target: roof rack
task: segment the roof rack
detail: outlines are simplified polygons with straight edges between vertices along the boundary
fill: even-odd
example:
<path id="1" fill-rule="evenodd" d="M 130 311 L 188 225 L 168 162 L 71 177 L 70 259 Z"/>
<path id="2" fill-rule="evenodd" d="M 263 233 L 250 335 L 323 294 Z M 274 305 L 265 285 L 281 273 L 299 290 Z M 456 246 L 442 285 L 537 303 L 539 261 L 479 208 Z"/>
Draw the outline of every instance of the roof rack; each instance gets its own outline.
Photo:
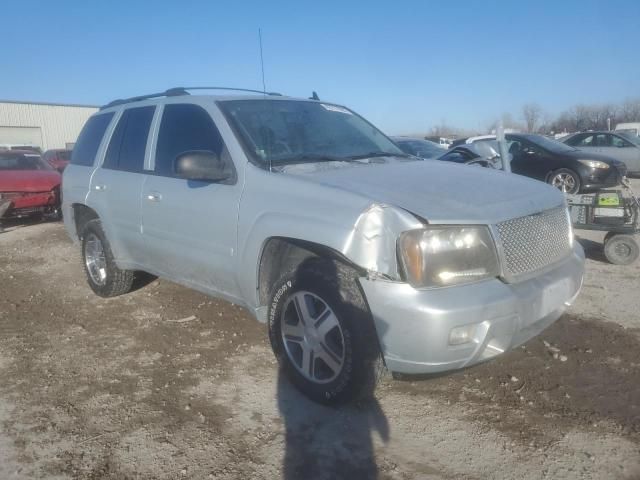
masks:
<path id="1" fill-rule="evenodd" d="M 171 97 L 176 96 L 189 95 L 188 90 L 219 90 L 255 93 L 272 96 L 281 96 L 281 94 L 276 92 L 268 92 L 257 90 L 241 88 L 225 87 L 218 87 L 215 86 L 211 87 L 176 87 L 165 90 L 167 91 L 122 99 L 118 99 L 110 102 L 99 109 L 104 109 L 115 106 L 159 97 Z"/>

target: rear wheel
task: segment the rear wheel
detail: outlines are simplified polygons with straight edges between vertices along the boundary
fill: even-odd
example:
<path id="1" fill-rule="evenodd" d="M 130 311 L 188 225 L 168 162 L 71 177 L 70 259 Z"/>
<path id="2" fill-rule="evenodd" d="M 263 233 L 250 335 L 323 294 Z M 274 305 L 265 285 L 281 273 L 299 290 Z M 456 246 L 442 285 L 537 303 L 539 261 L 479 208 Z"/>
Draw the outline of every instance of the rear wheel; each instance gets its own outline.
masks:
<path id="1" fill-rule="evenodd" d="M 103 297 L 112 297 L 128 293 L 132 289 L 135 271 L 119 269 L 116 264 L 110 246 L 103 231 L 100 221 L 96 219 L 87 222 L 82 231 L 82 258 L 89 285 L 96 294 Z"/>
<path id="2" fill-rule="evenodd" d="M 562 168 L 549 174 L 547 181 L 548 183 L 557 188 L 564 193 L 573 194 L 580 192 L 581 182 L 579 175 L 575 172 L 571 170 Z"/>
<path id="3" fill-rule="evenodd" d="M 283 371 L 294 385 L 312 400 L 326 404 L 339 404 L 371 394 L 379 377 L 381 356 L 372 318 L 358 286 L 356 273 L 338 262 L 317 258 L 312 258 L 305 261 L 297 270 L 282 277 L 272 290 L 269 311 L 269 334 L 272 347 Z"/>
<path id="4" fill-rule="evenodd" d="M 632 235 L 620 234 L 614 234 L 605 236 L 604 252 L 605 256 L 609 262 L 619 265 L 628 265 L 637 260 L 640 255 L 640 246 L 636 237 Z"/>

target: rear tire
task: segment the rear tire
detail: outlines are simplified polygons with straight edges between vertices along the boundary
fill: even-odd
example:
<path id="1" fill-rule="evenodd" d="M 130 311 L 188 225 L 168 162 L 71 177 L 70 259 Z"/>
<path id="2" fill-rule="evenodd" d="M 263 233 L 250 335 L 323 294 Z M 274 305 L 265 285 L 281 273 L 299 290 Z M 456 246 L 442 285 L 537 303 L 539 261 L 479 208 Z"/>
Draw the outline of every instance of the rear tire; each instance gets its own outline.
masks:
<path id="1" fill-rule="evenodd" d="M 306 260 L 293 272 L 286 274 L 275 284 L 270 296 L 268 318 L 269 336 L 273 350 L 282 370 L 296 388 L 312 400 L 320 403 L 334 405 L 372 396 L 377 381 L 380 377 L 381 355 L 377 336 L 370 312 L 357 282 L 357 273 L 339 262 L 313 257 Z"/>
<path id="2" fill-rule="evenodd" d="M 133 285 L 134 271 L 119 269 L 115 262 L 110 245 L 103 231 L 100 220 L 96 219 L 87 222 L 82 229 L 82 258 L 85 271 L 90 288 L 98 295 L 102 297 L 113 297 L 130 292 Z"/>
<path id="3" fill-rule="evenodd" d="M 579 192 L 581 188 L 581 180 L 579 175 L 570 169 L 562 168 L 550 173 L 547 178 L 547 183 L 555 187 L 564 193 L 575 194 Z"/>
<path id="4" fill-rule="evenodd" d="M 620 234 L 614 234 L 605 238 L 604 251 L 605 256 L 609 262 L 618 265 L 628 265 L 636 261 L 640 255 L 640 246 L 636 237 L 632 235 Z"/>

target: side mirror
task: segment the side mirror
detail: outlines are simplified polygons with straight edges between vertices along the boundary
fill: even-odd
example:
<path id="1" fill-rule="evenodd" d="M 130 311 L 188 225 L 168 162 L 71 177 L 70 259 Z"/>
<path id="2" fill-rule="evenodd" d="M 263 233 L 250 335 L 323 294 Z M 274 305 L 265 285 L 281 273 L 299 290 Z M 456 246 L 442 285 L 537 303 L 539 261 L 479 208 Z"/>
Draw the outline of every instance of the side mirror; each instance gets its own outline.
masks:
<path id="1" fill-rule="evenodd" d="M 178 177 L 190 180 L 194 180 L 218 182 L 226 180 L 231 177 L 231 168 L 220 156 L 211 151 L 188 151 L 182 153 L 175 158 L 175 171 Z"/>

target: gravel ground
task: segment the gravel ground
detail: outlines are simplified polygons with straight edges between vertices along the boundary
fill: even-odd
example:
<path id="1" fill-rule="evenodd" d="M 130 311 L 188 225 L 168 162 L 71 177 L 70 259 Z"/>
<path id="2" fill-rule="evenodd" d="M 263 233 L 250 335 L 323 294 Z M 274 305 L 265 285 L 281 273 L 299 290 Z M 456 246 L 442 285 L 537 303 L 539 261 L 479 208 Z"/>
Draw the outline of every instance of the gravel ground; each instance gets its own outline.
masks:
<path id="1" fill-rule="evenodd" d="M 162 280 L 141 279 L 138 291 L 109 301 L 94 296 L 85 282 L 77 248 L 68 240 L 61 224 L 44 223 L 11 227 L 0 239 L 0 479 L 46 478 L 119 479 L 316 479 L 350 478 L 423 479 L 549 478 L 640 479 L 640 264 L 624 267 L 604 264 L 597 236 L 579 233 L 590 257 L 582 295 L 566 315 L 539 337 L 493 361 L 452 374 L 428 378 L 384 379 L 374 401 L 335 410 L 308 402 L 280 378 L 263 327 L 240 308 Z"/>

